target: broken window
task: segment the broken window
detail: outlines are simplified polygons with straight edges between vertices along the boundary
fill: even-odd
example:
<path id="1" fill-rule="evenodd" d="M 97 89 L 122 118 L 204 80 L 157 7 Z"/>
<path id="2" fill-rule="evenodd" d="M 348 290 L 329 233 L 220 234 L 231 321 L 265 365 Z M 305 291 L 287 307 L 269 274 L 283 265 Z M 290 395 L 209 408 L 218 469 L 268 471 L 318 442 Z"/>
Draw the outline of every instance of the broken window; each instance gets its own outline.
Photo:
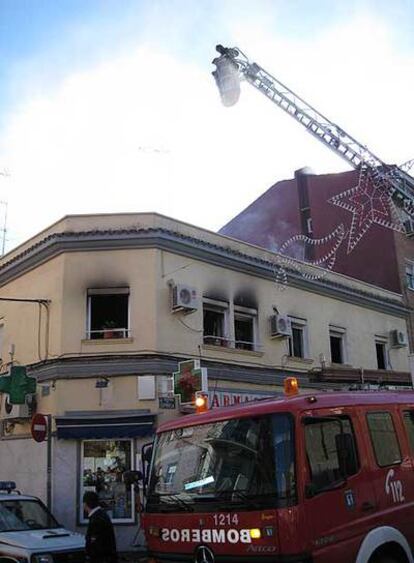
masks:
<path id="1" fill-rule="evenodd" d="M 129 337 L 129 288 L 106 288 L 102 289 L 88 289 L 88 332 L 87 337 L 90 339 L 100 339 L 123 338 Z"/>

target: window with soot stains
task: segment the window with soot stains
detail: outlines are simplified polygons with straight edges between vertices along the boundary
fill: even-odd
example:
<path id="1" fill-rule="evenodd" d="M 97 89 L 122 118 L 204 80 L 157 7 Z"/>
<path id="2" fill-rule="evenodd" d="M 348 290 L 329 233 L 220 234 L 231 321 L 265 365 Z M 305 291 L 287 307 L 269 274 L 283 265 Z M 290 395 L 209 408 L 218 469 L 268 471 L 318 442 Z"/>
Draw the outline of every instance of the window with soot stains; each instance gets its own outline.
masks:
<path id="1" fill-rule="evenodd" d="M 101 339 L 126 338 L 130 336 L 129 319 L 129 288 L 104 288 L 100 289 L 88 289 L 88 318 L 87 339 Z"/>

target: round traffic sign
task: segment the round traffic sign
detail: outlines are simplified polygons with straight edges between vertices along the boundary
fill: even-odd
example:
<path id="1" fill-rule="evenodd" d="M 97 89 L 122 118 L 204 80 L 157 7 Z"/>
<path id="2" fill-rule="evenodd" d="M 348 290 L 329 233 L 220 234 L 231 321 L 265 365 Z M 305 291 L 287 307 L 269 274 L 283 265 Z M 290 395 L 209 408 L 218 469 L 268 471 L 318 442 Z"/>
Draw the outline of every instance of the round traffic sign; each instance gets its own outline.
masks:
<path id="1" fill-rule="evenodd" d="M 31 424 L 31 434 L 33 438 L 36 442 L 42 442 L 46 439 L 47 433 L 47 428 L 48 422 L 46 416 L 41 414 L 35 414 L 32 419 Z"/>

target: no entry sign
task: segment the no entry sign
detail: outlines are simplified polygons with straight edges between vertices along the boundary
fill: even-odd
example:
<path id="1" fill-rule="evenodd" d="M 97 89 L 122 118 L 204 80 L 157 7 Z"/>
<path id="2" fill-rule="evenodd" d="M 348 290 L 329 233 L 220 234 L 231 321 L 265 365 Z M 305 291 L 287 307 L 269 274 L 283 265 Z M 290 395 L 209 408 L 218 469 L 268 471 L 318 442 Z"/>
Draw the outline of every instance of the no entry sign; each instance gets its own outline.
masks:
<path id="1" fill-rule="evenodd" d="M 46 439 L 47 433 L 47 426 L 48 424 L 47 417 L 41 414 L 35 414 L 32 419 L 31 424 L 31 434 L 33 438 L 36 442 L 42 442 Z"/>

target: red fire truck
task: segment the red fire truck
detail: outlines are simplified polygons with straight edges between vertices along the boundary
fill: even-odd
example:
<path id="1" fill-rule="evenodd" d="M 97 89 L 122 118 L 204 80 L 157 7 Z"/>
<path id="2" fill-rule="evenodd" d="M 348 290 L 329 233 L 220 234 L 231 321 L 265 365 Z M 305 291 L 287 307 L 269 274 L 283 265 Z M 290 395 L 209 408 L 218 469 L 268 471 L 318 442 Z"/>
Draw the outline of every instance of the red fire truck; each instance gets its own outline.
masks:
<path id="1" fill-rule="evenodd" d="M 151 562 L 210 563 L 230 562 L 331 563 L 413 563 L 414 529 L 414 393 L 410 391 L 351 391 L 287 396 L 190 415 L 163 425 L 158 430 L 153 452 L 143 520 Z"/>

